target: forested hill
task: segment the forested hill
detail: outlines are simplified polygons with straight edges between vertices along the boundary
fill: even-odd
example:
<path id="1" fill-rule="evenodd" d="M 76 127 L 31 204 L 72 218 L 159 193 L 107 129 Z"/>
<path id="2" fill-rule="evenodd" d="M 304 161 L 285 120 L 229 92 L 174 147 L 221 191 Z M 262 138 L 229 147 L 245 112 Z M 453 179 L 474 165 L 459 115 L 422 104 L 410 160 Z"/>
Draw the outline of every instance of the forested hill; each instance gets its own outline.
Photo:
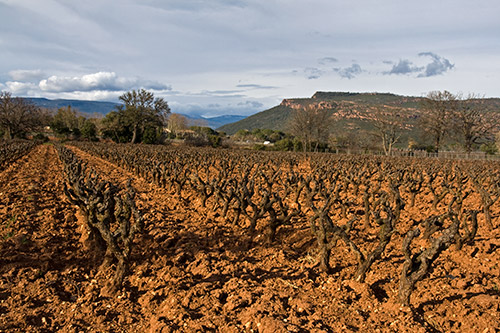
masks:
<path id="1" fill-rule="evenodd" d="M 389 93 L 361 93 L 339 92 L 317 92 L 310 98 L 284 99 L 280 105 L 271 108 L 248 117 L 240 121 L 222 126 L 218 129 L 229 134 L 233 134 L 240 130 L 269 129 L 287 131 L 294 109 L 299 109 L 308 106 L 313 106 L 318 108 L 327 110 L 339 120 L 342 128 L 357 129 L 370 127 L 366 120 L 370 118 L 369 113 L 377 108 L 390 107 L 397 107 L 405 109 L 409 115 L 409 127 L 419 117 L 419 105 L 423 97 L 402 96 Z M 500 112 L 500 98 L 482 99 L 485 108 L 494 112 Z"/>
<path id="2" fill-rule="evenodd" d="M 76 110 L 85 114 L 88 116 L 92 117 L 96 115 L 100 115 L 104 116 L 110 112 L 117 109 L 116 108 L 119 104 L 114 102 L 92 101 L 79 100 L 61 99 L 52 100 L 44 98 L 24 98 L 30 101 L 40 107 L 51 109 L 57 109 L 70 106 Z M 245 116 L 235 115 L 226 115 L 208 118 L 190 115 L 185 115 L 189 120 L 194 121 L 202 120 L 201 124 L 214 128 L 220 127 L 225 124 L 235 122 L 245 118 Z"/>
<path id="3" fill-rule="evenodd" d="M 38 106 L 51 109 L 58 109 L 64 107 L 70 106 L 76 109 L 80 112 L 90 115 L 95 114 L 105 115 L 111 111 L 116 109 L 118 103 L 98 101 L 75 100 L 67 99 L 60 99 L 52 100 L 44 98 L 25 98 L 33 103 Z"/>

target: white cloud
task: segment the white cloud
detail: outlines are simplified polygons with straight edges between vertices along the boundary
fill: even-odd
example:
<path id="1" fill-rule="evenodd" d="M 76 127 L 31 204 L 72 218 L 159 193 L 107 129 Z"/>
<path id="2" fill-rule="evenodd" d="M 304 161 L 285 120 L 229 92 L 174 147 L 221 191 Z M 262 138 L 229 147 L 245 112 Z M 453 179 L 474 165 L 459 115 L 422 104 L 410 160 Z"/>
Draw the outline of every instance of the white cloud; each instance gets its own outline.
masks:
<path id="1" fill-rule="evenodd" d="M 171 91 L 171 87 L 159 82 L 137 78 L 120 77 L 115 72 L 100 72 L 76 76 L 65 76 L 53 75 L 47 78 L 40 80 L 39 79 L 46 76 L 42 70 L 14 70 L 9 72 L 9 76 L 15 80 L 0 83 L 0 88 L 18 96 L 45 97 L 55 99 L 60 99 L 107 100 L 114 100 L 126 91 L 143 88 L 148 90 L 152 90 L 156 93 L 165 93 Z"/>
<path id="2" fill-rule="evenodd" d="M 500 76 L 498 32 L 500 28 L 500 2 L 495 0 L 481 0 L 479 4 L 463 0 L 404 2 L 393 0 L 378 2 L 372 0 L 342 1 L 313 0 L 309 2 L 276 0 L 124 0 L 119 3 L 111 0 L 65 1 L 55 0 L 0 0 L 0 88 L 14 90 L 19 94 L 52 98 L 114 99 L 125 91 L 144 87 L 169 98 L 169 102 L 202 105 L 231 103 L 233 108 L 247 98 L 254 98 L 268 107 L 286 97 L 309 97 L 317 90 L 383 91 L 419 95 L 429 90 L 450 89 L 465 91 L 475 90 L 490 96 L 498 96 L 495 79 Z M 163 81 L 175 87 L 176 92 L 171 91 Z M 418 55 L 423 49 L 434 52 Z"/>
<path id="3" fill-rule="evenodd" d="M 38 81 L 46 77 L 46 75 L 42 70 L 38 69 L 34 70 L 13 70 L 8 73 L 11 78 L 15 81 L 30 81 L 28 82 Z"/>
<path id="4" fill-rule="evenodd" d="M 80 76 L 69 77 L 59 76 L 51 76 L 47 79 L 41 80 L 39 84 L 40 89 L 45 92 L 57 93 L 70 92 L 113 91 L 124 91 L 136 88 L 141 88 L 157 90 L 171 90 L 169 86 L 157 82 L 147 81 L 136 79 L 118 77 L 114 72 L 100 72 L 81 76 Z"/>
<path id="5" fill-rule="evenodd" d="M 242 107 L 250 107 L 254 109 L 262 109 L 264 106 L 264 104 L 256 101 L 252 101 L 246 100 L 248 101 L 241 102 L 237 104 L 237 106 Z"/>
<path id="6" fill-rule="evenodd" d="M 257 84 L 239 84 L 235 86 L 239 88 L 250 89 L 262 89 L 266 90 L 270 89 L 274 89 L 278 88 L 274 86 L 269 86 Z"/>
<path id="7" fill-rule="evenodd" d="M 52 93 L 34 94 L 31 96 L 41 96 L 45 97 L 49 99 L 73 99 L 78 100 L 101 101 L 114 101 L 118 100 L 118 97 L 123 94 L 123 91 L 108 91 L 97 90 L 93 91 L 88 91 L 84 92 L 80 91 L 57 93 Z"/>
<path id="8" fill-rule="evenodd" d="M 33 91 L 37 89 L 37 85 L 35 83 L 27 82 L 11 81 L 7 81 L 5 84 L 5 90 L 10 92 L 14 95 L 20 96 L 25 95 L 29 95 L 31 91 Z"/>

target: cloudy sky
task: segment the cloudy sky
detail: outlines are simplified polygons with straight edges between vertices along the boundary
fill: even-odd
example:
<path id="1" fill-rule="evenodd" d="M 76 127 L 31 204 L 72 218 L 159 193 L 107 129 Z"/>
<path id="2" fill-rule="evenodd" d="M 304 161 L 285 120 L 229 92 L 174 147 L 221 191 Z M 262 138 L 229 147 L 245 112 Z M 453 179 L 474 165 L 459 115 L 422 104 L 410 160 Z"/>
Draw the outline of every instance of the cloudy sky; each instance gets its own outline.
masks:
<path id="1" fill-rule="evenodd" d="M 166 99 L 174 112 L 214 116 L 224 114 L 251 114 L 278 104 L 283 98 L 309 97 L 316 91 L 387 92 L 421 97 L 433 89 L 467 93 L 471 92 L 490 97 L 500 97 L 500 1 L 496 0 L 356 0 L 84 0 L 0 0 L 0 90 L 9 91 L 18 96 L 116 101 L 118 96 L 131 89 L 145 88 Z"/>

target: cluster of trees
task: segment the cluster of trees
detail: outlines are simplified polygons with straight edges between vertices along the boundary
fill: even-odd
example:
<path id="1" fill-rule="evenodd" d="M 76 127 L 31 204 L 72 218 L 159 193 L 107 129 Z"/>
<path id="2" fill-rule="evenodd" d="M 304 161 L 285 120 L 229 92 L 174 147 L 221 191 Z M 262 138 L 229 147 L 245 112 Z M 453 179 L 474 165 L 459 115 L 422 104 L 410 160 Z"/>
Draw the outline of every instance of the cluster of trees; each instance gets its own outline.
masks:
<path id="1" fill-rule="evenodd" d="M 70 106 L 61 108 L 57 110 L 50 110 L 38 107 L 27 100 L 19 97 L 14 97 L 8 92 L 0 92 L 0 136 L 7 140 L 15 138 L 26 138 L 29 134 L 43 133 L 46 126 L 57 136 L 63 139 L 75 139 L 96 140 L 99 134 L 104 138 L 108 138 L 118 142 L 130 142 L 159 143 L 162 138 L 164 129 L 170 109 L 167 102 L 160 98 L 155 98 L 153 93 L 142 90 L 127 92 L 118 98 L 124 103 L 102 119 L 86 117 Z"/>
<path id="2" fill-rule="evenodd" d="M 45 133 L 44 128 L 48 126 L 52 132 L 59 138 L 76 140 L 80 139 L 89 140 L 97 140 L 98 135 L 104 138 L 108 138 L 117 142 L 129 142 L 160 143 L 164 136 L 163 130 L 166 125 L 170 109 L 167 102 L 160 98 L 155 98 L 152 92 L 142 90 L 127 92 L 118 98 L 124 103 L 101 119 L 86 117 L 70 106 L 64 107 L 57 110 L 50 110 L 38 107 L 24 98 L 14 97 L 8 92 L 0 92 L 0 136 L 7 140 L 15 138 L 27 138 L 28 134 Z"/>
<path id="3" fill-rule="evenodd" d="M 251 131 L 243 129 L 238 131 L 233 135 L 233 139 L 243 142 L 263 142 L 268 141 L 272 143 L 275 143 L 288 137 L 290 137 L 290 135 L 284 132 L 276 130 L 268 129 L 256 129 Z"/>
<path id="4" fill-rule="evenodd" d="M 215 148 L 222 146 L 224 134 L 216 131 L 209 127 L 203 126 L 190 126 L 189 128 L 176 136 L 176 138 L 183 140 L 187 145 L 200 147 L 203 146 L 210 146 Z"/>
<path id="5" fill-rule="evenodd" d="M 155 98 L 153 93 L 142 89 L 138 91 L 133 90 L 124 94 L 118 98 L 124 103 L 118 107 L 116 111 L 109 112 L 103 120 L 103 137 L 111 139 L 116 142 L 127 142 L 136 143 L 140 142 L 149 143 L 157 143 L 161 141 L 163 133 L 163 128 L 165 127 L 170 109 L 167 102 L 162 98 Z"/>
<path id="6" fill-rule="evenodd" d="M 111 112 L 103 119 L 85 117 L 70 106 L 61 108 L 57 110 L 50 110 L 38 107 L 24 98 L 14 97 L 8 92 L 0 92 L 0 135 L 7 140 L 15 138 L 25 138 L 31 134 L 43 132 L 45 126 L 49 126 L 54 134 L 63 139 L 74 139 L 97 140 L 98 133 L 104 138 L 108 138 L 118 142 L 135 142 L 156 143 L 160 142 L 170 109 L 166 101 L 161 98 L 155 98 L 151 92 L 142 89 L 138 91 L 133 90 L 124 94 L 119 98 L 123 103 L 116 110 Z"/>
<path id="7" fill-rule="evenodd" d="M 422 115 L 420 119 L 420 125 L 423 131 L 433 138 L 436 152 L 440 150 L 443 140 L 448 137 L 453 136 L 459 139 L 466 152 L 470 152 L 478 145 L 494 145 L 495 137 L 495 131 L 497 131 L 499 126 L 498 115 L 485 109 L 483 99 L 476 95 L 472 94 L 465 96 L 461 94 L 453 94 L 447 91 L 435 91 L 429 93 L 422 103 Z"/>
<path id="8" fill-rule="evenodd" d="M 234 141 L 246 144 L 253 144 L 254 149 L 259 150 L 267 150 L 290 151 L 297 151 L 302 149 L 302 142 L 289 133 L 277 130 L 265 129 L 255 129 L 251 131 L 243 129 L 235 133 L 232 137 Z"/>
<path id="9" fill-rule="evenodd" d="M 59 108 L 52 118 L 50 125 L 51 128 L 54 133 L 61 138 L 66 139 L 84 139 L 93 141 L 97 140 L 97 119 L 93 119 L 87 118 L 80 114 L 74 109 L 69 106 L 67 107 Z"/>
<path id="10" fill-rule="evenodd" d="M 419 110 L 418 118 L 415 125 L 426 136 L 422 140 L 423 144 L 418 145 L 413 141 L 409 142 L 408 148 L 426 148 L 430 151 L 438 153 L 446 140 L 462 146 L 463 150 L 469 153 L 478 148 L 489 153 L 493 153 L 497 151 L 495 144 L 495 134 L 500 141 L 498 113 L 493 112 L 485 107 L 483 99 L 476 95 L 472 94 L 465 96 L 461 94 L 453 94 L 447 91 L 432 91 L 422 100 Z M 415 117 L 404 108 L 393 106 L 378 107 L 369 112 L 371 128 L 368 132 L 362 132 L 355 138 L 348 133 L 331 133 L 336 121 L 329 110 L 309 106 L 295 111 L 289 126 L 291 133 L 301 140 L 303 151 L 318 151 L 330 144 L 330 148 L 346 147 L 354 143 L 373 147 L 373 140 L 376 140 L 377 144 L 386 155 L 390 155 L 394 148 L 400 141 L 403 135 L 408 132 L 411 123 L 410 118 Z M 431 140 L 430 145 L 424 142 Z"/>
<path id="11" fill-rule="evenodd" d="M 210 128 L 203 126 L 188 126 L 187 118 L 179 114 L 172 113 L 168 104 L 163 98 L 158 98 L 151 92 L 142 89 L 138 91 L 133 90 L 120 96 L 119 100 L 123 103 L 109 113 L 102 119 L 86 119 L 69 108 L 60 109 L 54 118 L 51 126 L 55 132 L 73 139 L 81 138 L 91 140 L 95 140 L 98 131 L 104 139 L 109 139 L 121 143 L 136 143 L 157 144 L 162 143 L 167 139 L 183 139 L 188 145 L 199 146 L 220 146 L 222 142 L 222 135 Z"/>

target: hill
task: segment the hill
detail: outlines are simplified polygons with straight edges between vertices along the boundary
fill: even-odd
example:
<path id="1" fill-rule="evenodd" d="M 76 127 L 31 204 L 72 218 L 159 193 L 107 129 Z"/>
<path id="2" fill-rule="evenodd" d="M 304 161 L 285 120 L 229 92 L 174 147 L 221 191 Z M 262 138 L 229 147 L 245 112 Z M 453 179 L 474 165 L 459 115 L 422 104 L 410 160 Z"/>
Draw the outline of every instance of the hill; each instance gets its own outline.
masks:
<path id="1" fill-rule="evenodd" d="M 232 135 L 241 129 L 252 130 L 259 128 L 287 131 L 293 110 L 302 108 L 306 106 L 312 105 L 322 109 L 328 109 L 332 114 L 336 114 L 341 117 L 343 121 L 354 120 L 362 120 L 366 118 L 366 112 L 371 108 L 382 105 L 399 106 L 416 109 L 421 98 L 401 96 L 387 93 L 361 93 L 339 92 L 317 92 L 310 98 L 284 99 L 279 105 L 253 115 L 246 118 L 240 121 L 222 126 L 218 129 Z"/>
<path id="2" fill-rule="evenodd" d="M 280 105 L 245 118 L 239 121 L 221 126 L 217 130 L 227 133 L 229 136 L 240 130 L 268 129 L 279 130 L 286 130 L 288 120 L 289 120 L 291 109 L 282 105 Z"/>
<path id="3" fill-rule="evenodd" d="M 52 100 L 44 98 L 24 98 L 40 107 L 51 109 L 57 109 L 69 106 L 89 116 L 101 115 L 104 116 L 108 113 L 116 109 L 119 104 L 120 103 L 97 101 L 74 100 L 66 99 L 62 99 Z M 199 121 L 203 124 L 212 128 L 217 128 L 229 123 L 233 123 L 241 120 L 245 118 L 245 116 L 235 115 L 226 115 L 208 118 L 197 116 L 185 115 L 188 119 L 194 122 Z"/>
<path id="4" fill-rule="evenodd" d="M 44 98 L 25 98 L 33 103 L 38 106 L 51 109 L 58 109 L 64 107 L 70 106 L 76 109 L 85 114 L 90 115 L 96 114 L 105 115 L 111 111 L 115 109 L 118 103 L 98 101 L 75 100 L 65 99 L 60 99 L 52 100 Z"/>
<path id="5" fill-rule="evenodd" d="M 407 116 L 407 126 L 408 130 L 405 136 L 418 136 L 415 132 L 415 125 L 420 113 L 419 104 L 424 98 L 420 97 L 402 96 L 389 93 L 361 93 L 339 92 L 317 92 L 310 98 L 284 99 L 279 105 L 253 115 L 237 122 L 222 126 L 218 129 L 231 135 L 240 130 L 268 129 L 285 131 L 289 130 L 289 126 L 294 110 L 309 106 L 327 110 L 337 119 L 335 128 L 331 131 L 350 131 L 355 133 L 360 130 L 368 130 L 373 127 L 370 122 L 371 113 L 378 108 L 402 108 Z M 491 98 L 482 100 L 487 108 L 499 113 L 500 107 L 500 98 Z"/>

